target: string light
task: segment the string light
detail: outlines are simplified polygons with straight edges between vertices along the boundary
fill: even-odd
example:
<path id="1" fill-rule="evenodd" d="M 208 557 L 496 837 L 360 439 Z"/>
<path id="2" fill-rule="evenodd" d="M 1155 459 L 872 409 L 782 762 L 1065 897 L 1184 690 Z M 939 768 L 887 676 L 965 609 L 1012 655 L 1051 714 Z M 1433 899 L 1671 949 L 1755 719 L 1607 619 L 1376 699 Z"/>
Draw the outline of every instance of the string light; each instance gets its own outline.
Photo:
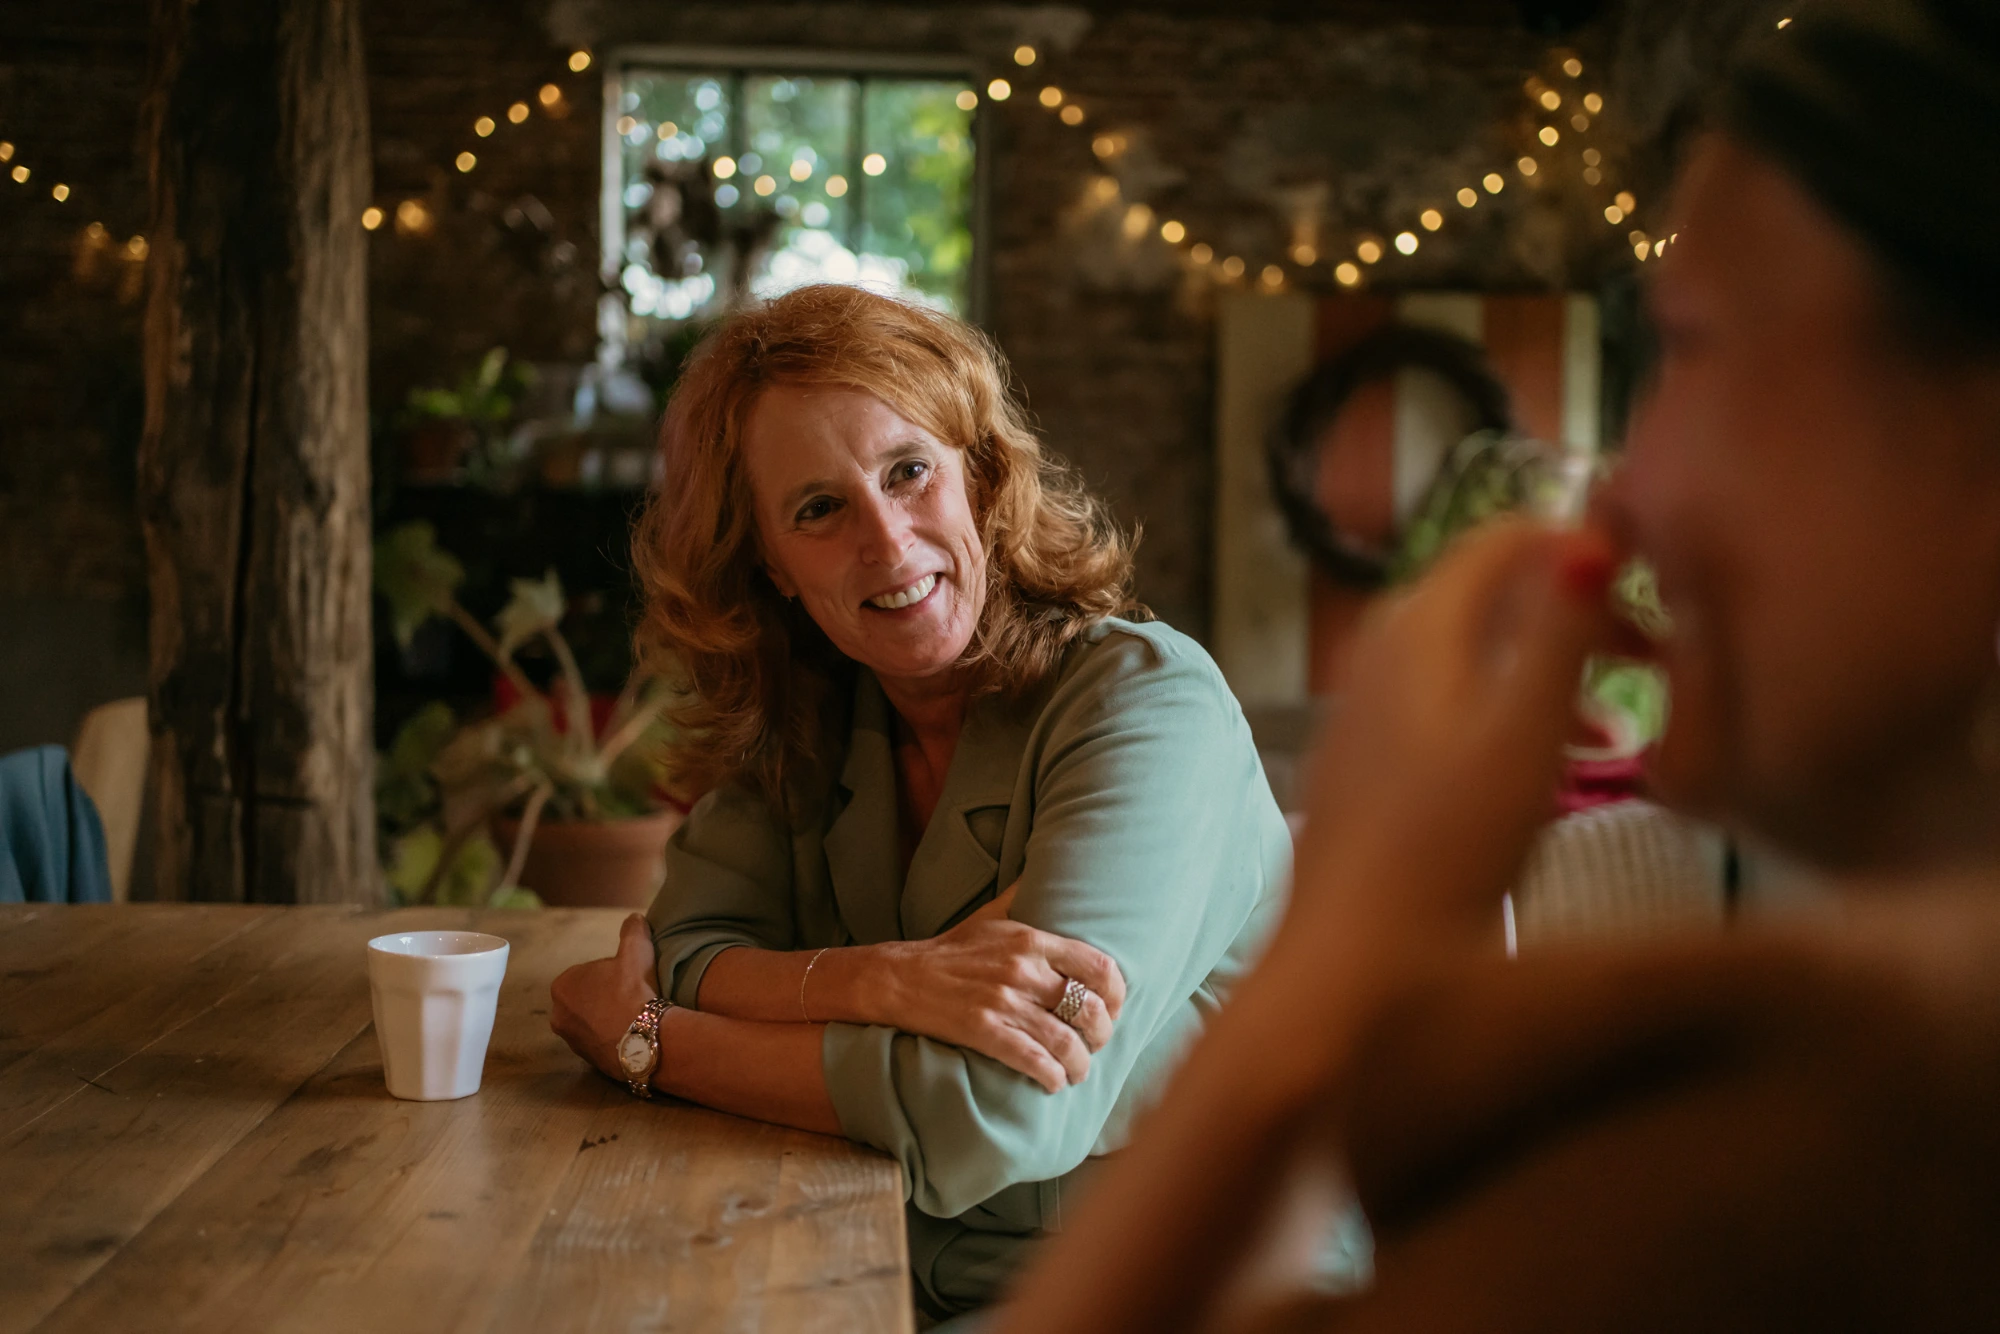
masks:
<path id="1" fill-rule="evenodd" d="M 70 195 L 70 189 L 65 183 L 57 183 L 51 190 L 52 198 L 57 202 L 66 202 Z"/>
<path id="2" fill-rule="evenodd" d="M 1232 281 L 1241 278 L 1246 268 L 1245 263 L 1240 257 L 1230 256 L 1223 261 L 1222 270 L 1225 277 Z"/>
<path id="3" fill-rule="evenodd" d="M 659 140 L 664 141 L 676 138 L 678 134 L 678 127 L 674 122 L 668 121 L 660 124 L 657 128 L 656 133 Z"/>
<path id="4" fill-rule="evenodd" d="M 754 183 L 753 188 L 756 194 L 762 197 L 768 197 L 775 193 L 776 187 L 776 180 L 771 175 L 760 175 Z"/>
<path id="5" fill-rule="evenodd" d="M 1476 190 L 1466 186 L 1457 193 L 1457 199 L 1461 206 L 1467 209 L 1475 208 L 1479 201 L 1479 196 Z"/>
<path id="6" fill-rule="evenodd" d="M 0 162 L 10 161 L 14 155 L 15 147 L 10 141 L 0 141 Z"/>
<path id="7" fill-rule="evenodd" d="M 508 119 L 511 123 L 520 124 L 526 121 L 530 114 L 530 109 L 526 102 L 516 102 L 509 107 L 507 114 Z"/>
<path id="8" fill-rule="evenodd" d="M 561 100 L 562 94 L 560 88 L 552 83 L 543 85 L 538 91 L 537 98 L 544 107 L 552 107 Z"/>
<path id="9" fill-rule="evenodd" d="M 1420 245 L 1419 238 L 1412 232 L 1406 231 L 1399 234 L 1395 239 L 1395 248 L 1405 256 L 1415 255 Z"/>
<path id="10" fill-rule="evenodd" d="M 480 138 L 490 137 L 496 130 L 496 122 L 490 117 L 482 116 L 475 121 L 474 128 L 475 134 Z"/>
<path id="11" fill-rule="evenodd" d="M 1118 140 L 1112 135 L 1098 135 L 1092 142 L 1092 149 L 1095 155 L 1101 158 L 1109 158 L 1115 155 L 1119 150 Z"/>
<path id="12" fill-rule="evenodd" d="M 812 163 L 803 158 L 795 158 L 789 169 L 789 175 L 794 182 L 804 182 L 813 175 L 814 167 Z"/>
<path id="13" fill-rule="evenodd" d="M 881 176 L 886 171 L 887 163 L 885 156 L 879 153 L 872 153 L 863 158 L 862 167 L 865 174 L 871 177 Z"/>
<path id="14" fill-rule="evenodd" d="M 1521 175 L 1525 177 L 1532 177 L 1536 175 L 1539 169 L 1539 165 L 1533 157 L 1522 156 L 1516 164 Z"/>
<path id="15" fill-rule="evenodd" d="M 1189 250 L 1190 258 L 1198 265 L 1206 265 L 1212 262 L 1214 255 L 1213 248 L 1205 243 L 1197 243 Z"/>
<path id="16" fill-rule="evenodd" d="M 842 197 L 847 193 L 849 184 L 846 178 L 840 174 L 829 177 L 825 185 L 825 191 L 831 197 L 838 198 Z"/>
<path id="17" fill-rule="evenodd" d="M 1308 243 L 1301 243 L 1294 246 L 1290 252 L 1290 256 L 1294 263 L 1302 267 L 1309 267 L 1318 261 L 1318 252 L 1316 247 Z"/>
<path id="18" fill-rule="evenodd" d="M 11 172 L 11 178 L 18 183 L 26 183 L 31 175 L 30 169 L 24 165 L 16 165 Z"/>
<path id="19" fill-rule="evenodd" d="M 1587 132 L 1592 122 L 1589 116 L 1582 112 L 1578 112 L 1571 119 L 1572 128 L 1579 133 Z"/>
<path id="20" fill-rule="evenodd" d="M 1778 30 L 1783 30 L 1789 27 L 1793 21 L 1789 16 L 1778 20 L 1776 26 Z"/>
<path id="21" fill-rule="evenodd" d="M 978 102 L 978 95 L 970 89 L 960 90 L 955 99 L 955 104 L 961 111 L 971 111 L 977 108 Z"/>
<path id="22" fill-rule="evenodd" d="M 1541 128 L 1538 137 L 1545 146 L 1552 147 L 1556 146 L 1560 140 L 1559 130 L 1552 126 Z"/>
<path id="23" fill-rule="evenodd" d="M 639 123 L 636 118 L 627 115 L 620 118 L 616 126 L 617 132 L 621 137 L 628 136 L 637 128 Z"/>
<path id="24" fill-rule="evenodd" d="M 1060 117 L 1064 124 L 1075 127 L 1082 124 L 1085 119 L 1085 113 L 1081 107 L 1073 103 L 1063 107 Z"/>
<path id="25" fill-rule="evenodd" d="M 431 228 L 431 218 L 429 212 L 422 203 L 414 199 L 407 199 L 398 204 L 395 216 L 397 231 L 408 234 L 423 234 Z"/>
<path id="26" fill-rule="evenodd" d="M 580 49 L 572 52 L 568 60 L 568 67 L 573 72 L 580 73 L 589 67 L 592 62 L 592 55 L 586 50 Z"/>
<path id="27" fill-rule="evenodd" d="M 149 256 L 150 248 L 147 239 L 142 235 L 135 235 L 129 239 L 125 247 L 127 254 L 136 260 L 144 260 Z"/>
<path id="28" fill-rule="evenodd" d="M 716 158 L 712 166 L 712 173 L 718 180 L 727 180 L 733 177 L 737 171 L 737 164 L 734 158 L 725 155 Z"/>
<path id="29" fill-rule="evenodd" d="M 1580 78 L 1585 70 L 1581 60 L 1573 56 L 1565 60 L 1563 67 L 1565 73 L 1572 78 Z"/>
<path id="30" fill-rule="evenodd" d="M 1420 215 L 1420 223 L 1427 231 L 1436 232 L 1442 228 L 1445 220 L 1441 211 L 1434 209 L 1427 209 Z"/>
<path id="31" fill-rule="evenodd" d="M 1186 235 L 1186 228 L 1182 223 L 1176 220 L 1169 220 L 1162 225 L 1160 232 L 1162 239 L 1171 244 L 1178 244 L 1184 240 Z"/>
<path id="32" fill-rule="evenodd" d="M 1337 282 L 1346 287 L 1355 287 L 1362 281 L 1362 272 L 1360 268 L 1351 262 L 1344 262 L 1336 266 L 1334 273 Z"/>
<path id="33" fill-rule="evenodd" d="M 462 173 L 469 173 L 477 166 L 477 158 L 473 153 L 466 151 L 458 154 L 455 163 L 457 170 Z"/>
<path id="34" fill-rule="evenodd" d="M 1599 166 L 1602 161 L 1602 153 L 1594 147 L 1585 149 L 1582 155 L 1584 162 L 1590 166 Z"/>
<path id="35" fill-rule="evenodd" d="M 997 102 L 1006 101 L 1011 95 L 1011 86 L 1008 80 L 997 78 L 990 82 L 987 88 L 987 94 L 990 99 Z"/>
<path id="36" fill-rule="evenodd" d="M 1605 219 L 1613 225 L 1620 225 L 1625 219 L 1626 213 L 1621 207 L 1614 203 L 1606 208 L 1604 212 Z"/>
<path id="37" fill-rule="evenodd" d="M 1014 53 L 1014 59 L 1017 65 L 1024 67 L 1032 66 L 1038 60 L 1038 53 L 1033 46 L 1025 44 L 1017 47 Z"/>
<path id="38" fill-rule="evenodd" d="M 371 206 L 363 210 L 361 217 L 361 224 L 364 230 L 372 232 L 378 229 L 384 220 L 384 214 L 382 208 Z"/>
<path id="39" fill-rule="evenodd" d="M 1063 94 L 1059 87 L 1051 85 L 1043 88 L 1039 95 L 1039 101 L 1042 106 L 1053 109 L 1060 106 L 1063 101 Z"/>
<path id="40" fill-rule="evenodd" d="M 1605 106 L 1604 99 L 1598 94 L 1593 92 L 1586 95 L 1583 101 L 1585 110 L 1593 116 L 1601 114 Z"/>
<path id="41" fill-rule="evenodd" d="M 1152 229 L 1155 215 L 1150 207 L 1143 203 L 1134 203 L 1128 209 L 1123 220 L 1123 233 L 1128 240 L 1137 241 L 1147 235 Z"/>
<path id="42" fill-rule="evenodd" d="M 1587 167 L 1581 175 L 1587 184 L 1594 186 L 1599 185 L 1603 182 L 1603 173 L 1598 167 Z"/>
<path id="43" fill-rule="evenodd" d="M 1635 196 L 1627 191 L 1621 191 L 1615 197 L 1616 205 L 1629 214 L 1637 211 L 1637 202 Z"/>
<path id="44" fill-rule="evenodd" d="M 1552 89 L 1542 93 L 1538 100 L 1543 108 L 1550 111 L 1557 110 L 1561 105 L 1562 99 L 1559 93 Z"/>
<path id="45" fill-rule="evenodd" d="M 1264 286 L 1273 289 L 1277 289 L 1283 285 L 1285 277 L 1283 269 L 1274 263 L 1266 266 L 1262 271 L 1260 277 Z"/>
<path id="46" fill-rule="evenodd" d="M 1483 186 L 1490 195 L 1499 195 L 1505 187 L 1505 179 L 1498 173 L 1489 173 L 1483 180 Z"/>
<path id="47" fill-rule="evenodd" d="M 1384 249 L 1380 243 L 1372 239 L 1368 239 L 1361 242 L 1356 249 L 1356 254 L 1363 264 L 1373 265 L 1379 262 L 1384 256 Z"/>

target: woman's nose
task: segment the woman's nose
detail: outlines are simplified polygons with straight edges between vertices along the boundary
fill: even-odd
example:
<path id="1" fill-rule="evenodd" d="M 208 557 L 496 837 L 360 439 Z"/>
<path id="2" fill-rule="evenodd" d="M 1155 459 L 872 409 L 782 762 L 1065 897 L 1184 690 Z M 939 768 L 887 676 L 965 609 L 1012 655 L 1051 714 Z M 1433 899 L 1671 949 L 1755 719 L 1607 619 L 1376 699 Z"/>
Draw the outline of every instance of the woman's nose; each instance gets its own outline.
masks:
<path id="1" fill-rule="evenodd" d="M 911 541 L 909 519 L 900 508 L 883 497 L 876 497 L 862 507 L 860 556 L 864 563 L 893 567 L 902 561 Z"/>

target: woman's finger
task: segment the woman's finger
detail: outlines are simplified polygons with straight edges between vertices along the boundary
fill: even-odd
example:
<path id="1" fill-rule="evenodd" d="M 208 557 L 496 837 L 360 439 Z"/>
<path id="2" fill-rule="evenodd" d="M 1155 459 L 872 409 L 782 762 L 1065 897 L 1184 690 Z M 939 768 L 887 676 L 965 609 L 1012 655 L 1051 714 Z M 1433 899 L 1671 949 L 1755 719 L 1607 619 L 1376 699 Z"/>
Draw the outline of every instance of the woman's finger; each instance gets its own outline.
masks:
<path id="1" fill-rule="evenodd" d="M 1068 1084 L 1067 1071 L 1040 1042 L 1020 1028 L 1000 1023 L 985 1034 L 984 1040 L 970 1045 L 977 1051 L 1037 1083 L 1048 1093 L 1057 1093 Z"/>
<path id="2" fill-rule="evenodd" d="M 1090 1054 L 1077 1031 L 1054 1016 L 1050 1011 L 1031 1004 L 1017 1017 L 1017 1023 L 1057 1061 L 1065 1072 L 1067 1084 L 1080 1084 L 1087 1075 L 1090 1065 Z"/>
<path id="3" fill-rule="evenodd" d="M 1088 1050 L 1093 1054 L 1102 1050 L 1108 1042 L 1114 1030 L 1114 1024 L 1103 1001 L 1096 993 L 1092 992 L 1086 998 L 1077 1018 L 1072 1026 L 1076 1029 Z"/>
<path id="4" fill-rule="evenodd" d="M 1102 998 L 1108 1013 L 1114 1020 L 1122 1010 L 1126 989 L 1122 973 L 1109 955 L 1085 943 L 1045 932 L 1038 932 L 1036 942 L 1051 967 L 1064 978 L 1074 978 Z M 1051 1008 L 1060 997 L 1059 993 L 1050 1000 Z"/>

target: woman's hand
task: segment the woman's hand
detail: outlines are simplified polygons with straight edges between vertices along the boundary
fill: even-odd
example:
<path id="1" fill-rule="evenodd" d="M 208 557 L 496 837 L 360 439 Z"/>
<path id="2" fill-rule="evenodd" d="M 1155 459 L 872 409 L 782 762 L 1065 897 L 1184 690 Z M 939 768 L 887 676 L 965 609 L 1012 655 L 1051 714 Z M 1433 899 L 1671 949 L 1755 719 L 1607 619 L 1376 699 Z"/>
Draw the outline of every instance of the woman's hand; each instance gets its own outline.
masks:
<path id="1" fill-rule="evenodd" d="M 617 951 L 613 956 L 572 966 L 558 975 L 551 987 L 551 1027 L 577 1054 L 606 1075 L 622 1082 L 625 1077 L 617 1055 L 617 1045 L 648 1001 L 658 995 L 655 985 L 656 953 L 646 918 L 635 913 L 623 920 Z"/>
<path id="2" fill-rule="evenodd" d="M 1279 948 L 1344 940 L 1388 968 L 1405 951 L 1493 931 L 1500 897 L 1516 880 L 1537 831 L 1550 817 L 1586 655 L 1612 636 L 1606 591 L 1620 556 L 1608 537 L 1589 531 L 1556 531 L 1510 519 L 1465 539 L 1415 588 L 1382 606 L 1367 623 L 1354 651 L 1348 683 L 1319 747 L 1309 788 L 1309 823 L 1300 852 L 1292 912 Z"/>
<path id="3" fill-rule="evenodd" d="M 869 948 L 878 965 L 880 1023 L 977 1051 L 1030 1078 L 1052 1093 L 1085 1079 L 1092 1054 L 1107 1043 L 1126 996 L 1123 975 L 1110 957 L 1094 947 L 1008 920 L 1015 892 L 1012 887 L 943 935 L 924 941 L 889 943 Z M 1053 1011 L 1071 977 L 1092 991 L 1074 1027 L 1056 1018 Z"/>

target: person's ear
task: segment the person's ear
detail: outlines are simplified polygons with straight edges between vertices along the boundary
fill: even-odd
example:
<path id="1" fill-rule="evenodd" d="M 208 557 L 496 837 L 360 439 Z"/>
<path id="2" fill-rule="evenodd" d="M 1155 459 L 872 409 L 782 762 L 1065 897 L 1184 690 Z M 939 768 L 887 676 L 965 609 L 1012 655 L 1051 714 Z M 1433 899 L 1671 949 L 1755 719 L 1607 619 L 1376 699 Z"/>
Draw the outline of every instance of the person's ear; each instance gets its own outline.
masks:
<path id="1" fill-rule="evenodd" d="M 767 577 L 780 594 L 787 599 L 796 599 L 798 595 L 797 586 L 776 566 L 765 560 L 760 564 Z"/>

